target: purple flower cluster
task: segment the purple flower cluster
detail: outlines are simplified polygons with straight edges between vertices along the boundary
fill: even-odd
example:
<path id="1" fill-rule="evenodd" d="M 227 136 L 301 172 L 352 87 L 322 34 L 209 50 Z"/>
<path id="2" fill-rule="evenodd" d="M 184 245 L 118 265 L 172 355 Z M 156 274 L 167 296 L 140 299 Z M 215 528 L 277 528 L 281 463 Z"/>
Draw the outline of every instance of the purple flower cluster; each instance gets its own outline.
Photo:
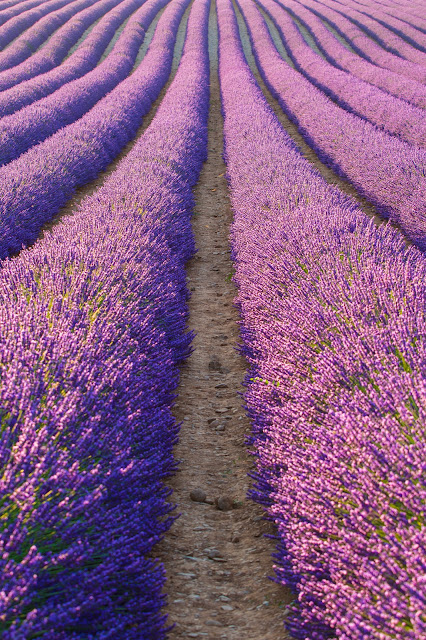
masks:
<path id="1" fill-rule="evenodd" d="M 424 215 L 426 208 L 426 150 L 412 146 L 376 128 L 368 122 L 348 112 L 335 104 L 298 72 L 284 61 L 276 49 L 263 18 L 252 0 L 239 1 L 247 23 L 259 69 L 266 83 L 282 107 L 297 124 L 303 135 L 323 160 L 352 182 L 362 194 L 375 204 L 380 213 L 399 223 L 409 237 L 422 248 L 426 250 L 426 221 Z"/>
<path id="2" fill-rule="evenodd" d="M 349 73 L 340 70 L 327 62 L 308 45 L 288 13 L 273 0 L 257 0 L 263 9 L 268 12 L 277 27 L 288 52 L 296 66 L 315 85 L 343 107 L 355 114 L 362 117 L 391 134 L 397 135 L 407 142 L 421 146 L 426 146 L 426 119 L 424 110 L 417 108 L 403 100 L 393 97 L 374 86 L 361 80 Z"/>
<path id="3" fill-rule="evenodd" d="M 168 0 L 147 0 L 128 22 L 125 27 L 112 51 L 100 65 L 82 77 L 66 84 L 50 95 L 1 120 L 0 165 L 6 164 L 17 158 L 27 150 L 83 116 L 102 98 L 109 93 L 127 77 L 134 65 L 140 47 L 145 36 L 145 32 L 157 12 L 166 4 Z M 134 0 L 131 1 L 134 9 Z"/>
<path id="4" fill-rule="evenodd" d="M 304 0 L 304 6 L 292 0 L 280 0 L 280 4 L 289 9 L 308 29 L 314 37 L 316 42 L 321 50 L 334 65 L 351 73 L 355 76 L 380 88 L 397 97 L 405 100 L 421 108 L 426 108 L 426 87 L 420 82 L 386 69 L 379 67 L 365 59 L 351 52 L 328 30 L 317 16 L 305 7 L 309 6 L 309 0 Z"/>
<path id="5" fill-rule="evenodd" d="M 58 29 L 45 45 L 23 62 L 12 68 L 0 73 L 0 90 L 5 90 L 19 83 L 32 78 L 47 71 L 59 65 L 71 47 L 75 45 L 86 29 L 109 9 L 118 4 L 119 0 L 109 0 L 109 2 L 98 0 L 93 4 L 93 0 L 82 0 L 73 4 L 73 11 L 70 15 L 65 25 Z M 56 21 L 52 17 L 51 21 L 54 25 Z M 12 51 L 13 45 L 7 51 Z"/>
<path id="6" fill-rule="evenodd" d="M 365 33 L 361 28 L 348 19 L 345 15 L 352 15 L 351 9 L 345 6 L 343 15 L 336 10 L 337 6 L 343 7 L 329 0 L 320 3 L 315 0 L 304 0 L 304 5 L 310 8 L 318 15 L 327 19 L 335 28 L 338 32 L 350 42 L 352 47 L 362 56 L 366 58 L 371 62 L 379 66 L 411 78 L 421 83 L 426 82 L 426 69 L 422 66 L 423 62 L 419 60 L 401 58 L 396 51 L 392 52 L 386 50 Z M 406 44 L 415 53 L 414 57 L 425 57 L 422 53 Z M 399 39 L 396 35 L 385 29 L 389 40 L 392 40 L 392 36 Z"/>
<path id="7" fill-rule="evenodd" d="M 297 597 L 288 622 L 295 638 L 320 640 L 336 636 L 344 640 L 383 640 L 387 638 L 418 640 L 426 635 L 425 602 L 426 595 L 425 568 L 426 537 L 425 354 L 426 257 L 414 247 L 407 247 L 401 234 L 389 225 L 376 226 L 352 200 L 326 182 L 300 154 L 274 115 L 245 62 L 231 0 L 217 0 L 220 35 L 220 78 L 224 118 L 225 152 L 234 216 L 231 237 L 245 352 L 251 367 L 247 380 L 246 403 L 254 424 L 252 440 L 257 462 L 255 498 L 264 503 L 278 528 L 277 580 L 294 588 Z"/>
<path id="8" fill-rule="evenodd" d="M 185 332 L 187 290 L 184 266 L 194 249 L 190 220 L 193 203 L 192 189 L 206 155 L 209 74 L 207 44 L 209 0 L 195 0 L 189 19 L 184 53 L 177 74 L 151 125 L 103 186 L 33 246 L 3 264 L 0 274 L 1 364 L 0 404 L 1 408 L 1 561 L 0 626 L 2 640 L 26 640 L 37 637 L 52 640 L 90 639 L 157 640 L 165 637 L 161 589 L 164 582 L 164 569 L 148 556 L 173 520 L 163 479 L 175 469 L 171 451 L 178 431 L 170 411 L 178 376 L 177 363 L 187 355 L 191 336 Z"/>
<path id="9" fill-rule="evenodd" d="M 33 78 L 6 89 L 8 78 L 0 78 L 0 117 L 10 114 L 52 93 L 68 82 L 75 80 L 92 70 L 98 62 L 117 29 L 128 16 L 140 6 L 140 0 L 125 0 L 114 9 L 106 14 L 93 29 L 76 50 L 60 65 L 49 71 L 42 74 L 38 74 Z M 108 0 L 103 0 L 105 7 Z M 12 68 L 10 74 L 14 73 Z"/>
<path id="10" fill-rule="evenodd" d="M 2 50 L 0 54 L 0 72 L 18 64 L 30 57 L 36 50 L 54 31 L 77 12 L 79 7 L 84 9 L 88 4 L 92 4 L 97 0 L 92 0 L 88 3 L 81 0 L 52 0 L 30 11 L 33 16 L 32 26 L 22 33 L 22 25 L 18 30 L 15 26 L 16 18 L 0 28 L 0 46 Z M 11 44 L 5 49 L 5 45 Z"/>
<path id="11" fill-rule="evenodd" d="M 157 25 L 154 36 L 146 55 L 134 73 L 124 80 L 103 98 L 79 120 L 58 131 L 43 142 L 33 147 L 14 161 L 0 168 L 0 259 L 10 255 L 35 240 L 43 224 L 51 219 L 63 204 L 68 201 L 76 187 L 92 180 L 114 159 L 127 142 L 133 139 L 142 119 L 159 93 L 170 73 L 176 36 L 181 18 L 190 0 L 172 0 L 166 8 Z M 150 8 L 158 2 L 160 6 L 166 0 L 150 0 Z M 139 30 L 143 32 L 143 27 L 139 25 Z"/>
<path id="12" fill-rule="evenodd" d="M 334 0 L 320 0 L 320 3 L 330 7 L 350 18 L 351 22 L 358 25 L 363 32 L 368 34 L 371 38 L 380 43 L 382 47 L 396 55 L 420 65 L 426 65 L 426 54 L 410 44 L 392 30 L 381 24 L 371 16 L 370 11 L 368 14 L 358 11 L 355 4 L 347 0 L 343 4 Z"/>

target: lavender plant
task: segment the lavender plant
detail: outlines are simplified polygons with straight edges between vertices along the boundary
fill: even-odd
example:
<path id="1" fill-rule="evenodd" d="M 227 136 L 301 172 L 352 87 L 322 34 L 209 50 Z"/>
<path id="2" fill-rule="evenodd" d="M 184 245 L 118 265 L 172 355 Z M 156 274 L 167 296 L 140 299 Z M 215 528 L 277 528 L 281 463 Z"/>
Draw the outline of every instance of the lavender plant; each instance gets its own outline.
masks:
<path id="1" fill-rule="evenodd" d="M 194 248 L 190 221 L 193 198 L 191 188 L 197 179 L 207 148 L 208 78 L 207 28 L 209 0 L 195 0 L 189 19 L 184 52 L 178 71 L 151 125 L 103 186 L 27 251 L 4 263 L 0 275 L 2 331 L 0 399 L 2 410 L 1 468 L 2 551 L 1 628 L 3 640 L 22 640 L 39 636 L 49 640 L 92 639 L 157 640 L 165 637 L 163 603 L 164 569 L 152 559 L 152 548 L 173 521 L 163 481 L 174 469 L 172 450 L 178 430 L 170 411 L 178 376 L 177 363 L 188 354 L 190 335 L 185 333 L 187 292 L 184 265 Z"/>
<path id="2" fill-rule="evenodd" d="M 418 640 L 426 634 L 424 564 L 426 546 L 425 509 L 425 337 L 426 267 L 424 253 L 405 243 L 401 233 L 388 225 L 377 226 L 353 200 L 326 182 L 301 155 L 275 117 L 244 59 L 231 0 L 217 0 L 220 40 L 220 77 L 224 119 L 225 153 L 234 217 L 231 239 L 242 322 L 243 349 L 250 365 L 245 398 L 253 424 L 252 443 L 256 461 L 254 497 L 264 504 L 277 526 L 276 580 L 294 589 L 296 599 L 287 623 L 293 635 L 301 639 L 383 640 L 387 638 Z"/>
<path id="3" fill-rule="evenodd" d="M 59 65 L 69 50 L 78 40 L 84 32 L 91 24 L 104 15 L 107 10 L 117 5 L 119 0 L 111 0 L 107 2 L 100 0 L 96 2 L 86 0 L 86 2 L 77 3 L 73 6 L 74 11 L 65 24 L 55 32 L 44 46 L 23 62 L 0 73 L 0 90 L 9 88 L 23 81 L 33 78 L 39 74 L 44 73 Z M 11 45 L 7 50 L 11 56 L 15 46 Z M 57 21 L 52 18 L 52 24 Z M 22 45 L 18 45 L 19 50 Z"/>
<path id="4" fill-rule="evenodd" d="M 408 144 L 377 129 L 369 123 L 348 112 L 336 105 L 297 71 L 291 68 L 281 57 L 277 51 L 261 14 L 250 0 L 238 2 L 246 19 L 259 69 L 266 83 L 282 107 L 297 124 L 303 135 L 323 160 L 352 182 L 362 194 L 375 204 L 381 214 L 399 223 L 409 237 L 421 248 L 426 249 L 426 228 L 423 213 L 426 201 L 426 151 Z"/>
<path id="5" fill-rule="evenodd" d="M 404 100 L 396 98 L 376 87 L 361 80 L 352 74 L 338 69 L 326 61 L 308 45 L 288 13 L 281 8 L 274 0 L 258 0 L 258 4 L 270 15 L 278 29 L 281 37 L 296 67 L 315 85 L 341 106 L 354 114 L 364 118 L 373 124 L 391 134 L 396 135 L 407 142 L 421 146 L 426 146 L 426 119 L 424 110 L 409 104 Z"/>
<path id="6" fill-rule="evenodd" d="M 22 26 L 16 27 L 18 21 L 13 20 L 0 28 L 0 72 L 20 63 L 25 60 L 59 27 L 77 12 L 79 7 L 83 9 L 97 0 L 84 1 L 80 0 L 51 0 L 31 11 L 34 15 L 31 27 L 22 33 Z"/>
<path id="7" fill-rule="evenodd" d="M 426 108 L 426 89 L 422 83 L 400 74 L 376 65 L 349 50 L 326 28 L 317 15 L 308 9 L 310 0 L 305 1 L 303 6 L 299 3 L 292 0 L 283 0 L 278 3 L 289 9 L 291 13 L 301 20 L 311 33 L 320 49 L 335 66 L 349 72 L 363 80 L 370 83 L 399 98 L 403 99 L 420 108 Z"/>
<path id="8" fill-rule="evenodd" d="M 345 10 L 345 15 L 336 10 L 337 5 L 331 2 L 316 2 L 316 0 L 308 0 L 303 4 L 322 17 L 326 18 L 330 24 L 335 27 L 338 32 L 351 42 L 351 46 L 363 57 L 379 66 L 411 78 L 419 82 L 425 83 L 426 77 L 426 70 L 423 66 L 425 55 L 406 43 L 400 44 L 406 54 L 406 49 L 412 50 L 412 55 L 407 54 L 407 57 L 401 56 L 396 49 L 387 50 L 372 38 L 367 35 L 359 26 L 346 17 L 352 13 L 348 6 Z M 386 41 L 397 40 L 402 40 L 388 30 L 384 28 Z"/>
<path id="9" fill-rule="evenodd" d="M 143 117 L 148 111 L 169 76 L 170 72 L 176 35 L 181 18 L 190 0 L 172 0 L 158 22 L 154 36 L 146 55 L 134 73 L 119 84 L 82 117 L 0 169 L 0 258 L 8 256 L 35 240 L 43 224 L 52 218 L 63 204 L 71 197 L 76 187 L 94 179 L 135 135 Z"/>
<path id="10" fill-rule="evenodd" d="M 167 4 L 167 0 L 147 0 L 128 22 L 113 49 L 106 59 L 93 70 L 82 77 L 66 84 L 50 95 L 1 120 L 0 127 L 1 136 L 0 149 L 0 166 L 12 161 L 32 147 L 85 115 L 97 102 L 108 94 L 127 77 L 132 70 L 146 31 L 157 12 Z"/>
<path id="11" fill-rule="evenodd" d="M 122 22 L 134 11 L 140 6 L 138 0 L 125 0 L 114 9 L 106 14 L 99 22 L 80 46 L 60 65 L 47 72 L 39 74 L 36 66 L 36 76 L 8 89 L 6 88 L 10 82 L 7 77 L 3 79 L 4 84 L 0 81 L 0 117 L 11 114 L 36 101 L 52 93 L 68 82 L 72 81 L 84 75 L 93 69 L 99 61 L 107 46 Z M 13 68 L 8 74 L 13 75 Z"/>

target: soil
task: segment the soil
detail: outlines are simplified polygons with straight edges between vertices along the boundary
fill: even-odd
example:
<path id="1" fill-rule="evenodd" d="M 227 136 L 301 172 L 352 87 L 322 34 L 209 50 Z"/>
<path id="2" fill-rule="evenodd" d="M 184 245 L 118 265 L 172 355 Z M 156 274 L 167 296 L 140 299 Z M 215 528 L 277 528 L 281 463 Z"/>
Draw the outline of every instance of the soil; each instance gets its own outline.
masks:
<path id="1" fill-rule="evenodd" d="M 198 252 L 187 266 L 188 285 L 191 290 L 188 329 L 196 332 L 191 356 L 183 367 L 174 414 L 182 426 L 175 454 L 180 461 L 180 470 L 169 482 L 181 515 L 156 551 L 166 566 L 169 622 L 175 625 L 169 636 L 170 640 L 189 638 L 268 640 L 284 640 L 289 637 L 283 627 L 286 605 L 293 600 L 290 592 L 268 579 L 273 573 L 271 555 L 274 551 L 274 541 L 263 536 L 274 533 L 271 523 L 265 521 L 261 507 L 247 498 L 250 482 L 248 475 L 253 466 L 245 445 L 245 435 L 250 432 L 250 423 L 244 412 L 241 394 L 246 365 L 238 351 L 239 335 L 239 314 L 233 303 L 236 291 L 231 281 L 232 267 L 229 250 L 228 237 L 232 215 L 222 156 L 223 143 L 217 63 L 217 38 L 215 8 L 213 4 L 210 19 L 211 91 L 208 157 L 195 190 L 193 226 Z M 196 489 L 203 489 L 210 503 L 219 498 L 229 498 L 230 511 L 222 511 L 213 504 L 191 501 L 190 492 Z"/>

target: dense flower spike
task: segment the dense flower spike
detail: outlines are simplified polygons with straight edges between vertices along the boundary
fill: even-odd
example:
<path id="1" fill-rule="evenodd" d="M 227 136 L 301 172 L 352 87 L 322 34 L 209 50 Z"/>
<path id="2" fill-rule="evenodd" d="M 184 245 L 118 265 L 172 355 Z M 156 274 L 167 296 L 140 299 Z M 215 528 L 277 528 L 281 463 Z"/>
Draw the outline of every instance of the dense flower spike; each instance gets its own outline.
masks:
<path id="1" fill-rule="evenodd" d="M 0 83 L 0 117 L 11 114 L 20 109 L 52 93 L 65 84 L 79 78 L 93 69 L 99 61 L 105 50 L 121 23 L 128 18 L 130 14 L 140 6 L 139 0 L 124 0 L 116 8 L 111 11 L 95 26 L 91 32 L 74 52 L 59 66 L 47 72 L 21 83 L 6 90 L 8 83 L 7 78 L 4 79 L 5 84 Z"/>
<path id="2" fill-rule="evenodd" d="M 18 157 L 31 147 L 44 140 L 56 132 L 79 119 L 87 112 L 102 98 L 113 90 L 132 70 L 146 30 L 157 12 L 167 4 L 167 0 L 147 0 L 126 25 L 118 41 L 106 59 L 92 71 L 80 78 L 66 84 L 51 95 L 1 120 L 0 125 L 1 138 L 0 145 L 0 165 L 6 164 Z"/>
<path id="3" fill-rule="evenodd" d="M 177 74 L 151 125 L 103 186 L 32 248 L 5 262 L 0 273 L 2 337 L 0 342 L 2 371 L 0 390 L 2 417 L 1 463 L 2 555 L 2 587 L 0 601 L 1 640 L 28 640 L 31 636 L 54 640 L 84 639 L 159 640 L 165 637 L 162 612 L 164 573 L 148 556 L 171 522 L 163 480 L 174 468 L 172 449 L 178 431 L 170 411 L 178 375 L 177 363 L 188 354 L 190 336 L 185 334 L 187 292 L 184 265 L 194 250 L 190 221 L 193 202 L 192 189 L 206 154 L 209 77 L 207 45 L 208 0 L 195 0 L 189 19 L 184 53 Z"/>
<path id="4" fill-rule="evenodd" d="M 426 207 L 426 150 L 415 147 L 377 129 L 368 122 L 346 111 L 338 106 L 283 60 L 276 49 L 263 18 L 251 0 L 240 0 L 240 5 L 247 21 L 255 55 L 263 78 L 282 107 L 297 124 L 302 133 L 321 158 L 353 183 L 361 193 L 374 203 L 382 214 L 399 223 L 409 237 L 422 248 L 426 250 L 426 221 L 424 214 Z"/>
<path id="5" fill-rule="evenodd" d="M 72 195 L 76 187 L 94 179 L 135 135 L 143 117 L 147 112 L 170 74 L 175 39 L 179 24 L 189 0 L 172 0 L 159 20 L 153 39 L 146 55 L 134 73 L 124 80 L 81 118 L 58 132 L 0 169 L 0 259 L 10 255 L 35 240 L 43 224 L 52 218 L 59 209 Z"/>
<path id="6" fill-rule="evenodd" d="M 244 59 L 231 0 L 218 0 L 220 39 L 220 77 L 224 117 L 225 151 L 234 217 L 231 236 L 245 351 L 251 367 L 247 380 L 246 402 L 254 424 L 252 442 L 257 457 L 256 498 L 265 504 L 278 527 L 277 580 L 294 587 L 297 597 L 288 625 L 296 638 L 320 640 L 336 636 L 343 640 L 383 640 L 387 638 L 418 640 L 426 635 L 424 561 L 426 548 L 425 507 L 425 351 L 426 257 L 414 247 L 407 247 L 401 234 L 389 225 L 376 226 L 350 198 L 326 183 L 297 150 L 267 104 Z"/>

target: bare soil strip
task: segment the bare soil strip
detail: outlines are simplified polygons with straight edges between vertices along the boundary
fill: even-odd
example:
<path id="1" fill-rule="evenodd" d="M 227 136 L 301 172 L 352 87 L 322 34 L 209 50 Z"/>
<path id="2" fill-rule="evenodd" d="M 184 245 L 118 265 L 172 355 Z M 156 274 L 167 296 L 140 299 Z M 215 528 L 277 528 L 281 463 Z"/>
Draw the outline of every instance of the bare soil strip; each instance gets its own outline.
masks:
<path id="1" fill-rule="evenodd" d="M 211 97 L 210 104 L 208 157 L 196 188 L 193 226 L 198 252 L 188 265 L 187 276 L 192 295 L 189 305 L 189 329 L 197 333 L 193 342 L 194 351 L 183 368 L 174 414 L 182 426 L 175 456 L 181 461 L 179 472 L 169 481 L 174 493 L 172 497 L 181 515 L 156 551 L 166 566 L 169 622 L 175 624 L 169 639 L 198 638 L 241 640 L 283 640 L 288 637 L 283 626 L 286 605 L 292 598 L 288 591 L 267 578 L 273 574 L 271 554 L 275 551 L 274 541 L 264 537 L 263 533 L 273 533 L 272 525 L 263 519 L 263 510 L 246 497 L 250 482 L 247 475 L 251 468 L 251 460 L 245 447 L 245 435 L 250 432 L 250 425 L 243 408 L 240 394 L 245 373 L 245 362 L 237 350 L 239 313 L 232 303 L 236 292 L 230 280 L 232 272 L 228 243 L 229 228 L 232 217 L 222 155 L 223 143 L 219 88 L 217 73 L 217 35 L 215 6 L 211 7 L 210 20 Z M 204 491 L 208 502 L 192 501 L 190 492 L 197 489 Z"/>

